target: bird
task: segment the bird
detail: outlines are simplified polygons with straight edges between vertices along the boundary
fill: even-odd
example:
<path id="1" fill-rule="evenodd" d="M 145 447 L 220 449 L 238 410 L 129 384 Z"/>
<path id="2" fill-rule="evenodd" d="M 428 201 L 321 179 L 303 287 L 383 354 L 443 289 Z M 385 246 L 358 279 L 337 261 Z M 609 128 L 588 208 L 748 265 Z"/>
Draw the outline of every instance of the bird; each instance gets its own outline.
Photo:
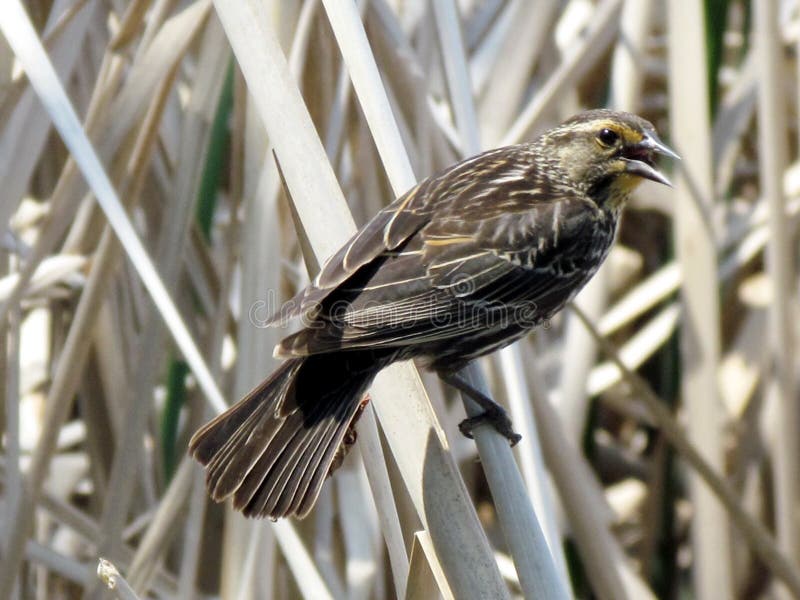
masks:
<path id="1" fill-rule="evenodd" d="M 460 430 L 469 437 L 475 427 L 488 422 L 513 444 L 520 440 L 504 410 L 457 375 L 470 361 L 513 343 L 563 308 L 599 269 L 613 244 L 621 211 L 632 191 L 645 179 L 670 186 L 668 178 L 655 167 L 657 156 L 679 158 L 658 136 L 653 125 L 637 115 L 597 108 L 576 115 L 529 142 L 486 151 L 427 178 L 380 211 L 325 263 L 314 280 L 271 318 L 270 325 L 299 317 L 303 327 L 279 342 L 274 354 L 285 361 L 242 400 L 198 430 L 190 441 L 189 451 L 206 469 L 206 487 L 213 501 L 232 499 L 233 507 L 249 517 L 305 517 L 311 510 L 324 483 L 355 440 L 354 424 L 368 400 L 367 391 L 378 371 L 397 361 L 414 359 L 478 402 L 484 412 L 461 423 Z"/>

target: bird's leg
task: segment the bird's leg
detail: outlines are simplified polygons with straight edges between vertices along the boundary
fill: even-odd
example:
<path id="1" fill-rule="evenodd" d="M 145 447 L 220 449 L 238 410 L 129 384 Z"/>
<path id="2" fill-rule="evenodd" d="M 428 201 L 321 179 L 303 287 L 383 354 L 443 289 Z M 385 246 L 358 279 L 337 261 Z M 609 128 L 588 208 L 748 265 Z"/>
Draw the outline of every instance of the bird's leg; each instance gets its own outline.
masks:
<path id="1" fill-rule="evenodd" d="M 462 434 L 471 439 L 473 438 L 472 431 L 479 425 L 488 424 L 493 426 L 496 431 L 508 439 L 513 447 L 520 441 L 521 435 L 515 432 L 510 419 L 505 409 L 485 394 L 474 387 L 456 372 L 438 372 L 441 379 L 473 400 L 479 405 L 483 412 L 464 420 L 458 425 Z"/>

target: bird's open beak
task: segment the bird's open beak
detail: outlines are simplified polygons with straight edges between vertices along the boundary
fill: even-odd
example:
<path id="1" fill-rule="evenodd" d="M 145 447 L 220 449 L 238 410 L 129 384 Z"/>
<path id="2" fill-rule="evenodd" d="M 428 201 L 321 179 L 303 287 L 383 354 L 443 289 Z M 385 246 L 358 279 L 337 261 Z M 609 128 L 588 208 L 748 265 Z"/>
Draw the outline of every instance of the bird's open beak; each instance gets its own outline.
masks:
<path id="1" fill-rule="evenodd" d="M 671 181 L 653 166 L 655 154 L 660 154 L 671 158 L 680 160 L 679 156 L 667 146 L 653 133 L 647 133 L 642 141 L 626 150 L 623 157 L 626 162 L 626 172 L 659 183 L 672 187 Z"/>

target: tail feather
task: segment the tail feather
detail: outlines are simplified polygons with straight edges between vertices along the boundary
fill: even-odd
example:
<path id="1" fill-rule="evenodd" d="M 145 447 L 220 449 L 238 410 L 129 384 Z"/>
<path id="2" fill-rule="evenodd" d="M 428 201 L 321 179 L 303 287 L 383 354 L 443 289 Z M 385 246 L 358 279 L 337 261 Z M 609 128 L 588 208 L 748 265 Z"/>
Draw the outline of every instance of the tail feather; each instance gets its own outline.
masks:
<path id="1" fill-rule="evenodd" d="M 334 436 L 329 432 L 316 438 L 306 434 L 307 441 L 303 443 L 302 452 L 298 459 L 303 474 L 292 487 L 292 495 L 285 494 L 283 498 L 279 498 L 274 510 L 279 512 L 287 510 L 299 514 L 306 514 L 311 506 L 305 510 L 301 510 L 301 506 L 311 498 L 317 499 L 320 489 L 316 489 L 312 486 L 321 486 L 325 479 L 326 473 L 330 472 L 332 461 L 335 453 L 342 444 L 347 428 L 336 431 Z M 342 406 L 339 413 L 326 428 L 330 430 L 335 422 L 342 418 L 352 419 L 352 415 L 344 416 Z M 356 411 L 361 399 L 357 398 Z M 284 472 L 289 473 L 287 468 Z M 352 408 L 348 406 L 348 411 Z"/>
<path id="2" fill-rule="evenodd" d="M 207 466 L 207 487 L 212 498 L 216 501 L 223 501 L 237 490 L 266 450 L 281 423 L 272 416 L 278 411 L 287 388 L 299 369 L 302 361 L 285 362 L 267 379 L 256 387 L 242 400 L 227 411 L 213 420 L 196 433 L 190 442 L 190 450 L 201 463 Z"/>
<path id="3" fill-rule="evenodd" d="M 322 469 L 329 470 L 332 462 L 342 444 L 342 439 L 347 430 L 345 430 L 335 443 L 330 439 L 325 447 L 320 442 L 321 450 L 313 453 L 308 453 L 312 463 L 301 480 L 298 490 L 294 497 L 290 509 L 298 514 L 304 515 L 308 513 L 313 506 L 313 501 L 319 493 L 318 489 L 313 496 L 309 492 L 319 479 Z"/>
<path id="4" fill-rule="evenodd" d="M 340 426 L 346 419 L 334 413 L 323 426 L 314 430 L 305 430 L 298 428 L 293 431 L 294 435 L 287 442 L 271 466 L 270 474 L 274 479 L 274 485 L 261 487 L 254 496 L 241 506 L 245 514 L 267 514 L 274 515 L 293 514 L 289 509 L 295 502 L 295 496 L 303 478 L 310 477 L 316 489 L 305 489 L 302 494 L 308 494 L 315 500 L 327 476 L 330 464 L 323 471 L 316 468 L 309 468 L 309 464 L 315 457 L 315 452 L 321 443 L 340 444 L 347 427 Z M 322 456 L 316 455 L 317 462 L 322 462 Z M 344 409 L 350 408 L 343 404 Z"/>
<path id="5" fill-rule="evenodd" d="M 234 506 L 248 516 L 277 518 L 290 515 L 305 516 L 313 506 L 349 427 L 359 409 L 361 398 L 377 372 L 386 364 L 371 353 L 342 352 L 287 360 L 273 374 L 238 403 L 199 430 L 190 441 L 190 453 L 207 468 L 206 481 L 210 496 L 217 502 L 232 497 Z"/>
<path id="6" fill-rule="evenodd" d="M 300 452 L 304 441 L 325 438 L 331 436 L 336 437 L 337 430 L 341 429 L 343 434 L 350 422 L 345 415 L 332 414 L 317 427 L 305 428 L 300 421 L 304 419 L 316 421 L 323 417 L 323 412 L 337 407 L 320 403 L 311 409 L 307 415 L 302 415 L 299 410 L 289 414 L 276 434 L 269 442 L 268 447 L 274 449 L 273 453 L 265 451 L 253 470 L 270 478 L 270 486 L 253 478 L 239 489 L 234 498 L 234 507 L 241 510 L 246 514 L 282 514 L 276 506 L 281 499 L 290 500 L 305 470 Z M 320 488 L 327 473 L 322 473 L 318 479 Z M 348 410 L 348 403 L 342 401 L 341 406 Z"/>

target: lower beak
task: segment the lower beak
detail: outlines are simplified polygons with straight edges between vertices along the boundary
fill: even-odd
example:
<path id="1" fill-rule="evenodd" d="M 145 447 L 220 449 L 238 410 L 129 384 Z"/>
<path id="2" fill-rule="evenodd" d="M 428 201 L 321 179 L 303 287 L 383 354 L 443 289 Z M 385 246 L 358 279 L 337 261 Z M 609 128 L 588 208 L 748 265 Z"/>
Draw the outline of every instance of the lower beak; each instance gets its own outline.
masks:
<path id="1" fill-rule="evenodd" d="M 652 166 L 647 162 L 634 158 L 626 158 L 626 172 L 659 183 L 672 187 L 671 183 L 666 176 Z M 641 142 L 637 143 L 637 150 L 645 155 L 660 154 L 680 161 L 680 157 L 657 137 L 654 133 L 648 133 Z"/>
<path id="2" fill-rule="evenodd" d="M 663 184 L 672 187 L 672 185 L 668 178 L 660 172 L 645 162 L 640 160 L 625 159 L 626 164 L 625 172 L 630 174 L 645 178 L 655 182 Z"/>

